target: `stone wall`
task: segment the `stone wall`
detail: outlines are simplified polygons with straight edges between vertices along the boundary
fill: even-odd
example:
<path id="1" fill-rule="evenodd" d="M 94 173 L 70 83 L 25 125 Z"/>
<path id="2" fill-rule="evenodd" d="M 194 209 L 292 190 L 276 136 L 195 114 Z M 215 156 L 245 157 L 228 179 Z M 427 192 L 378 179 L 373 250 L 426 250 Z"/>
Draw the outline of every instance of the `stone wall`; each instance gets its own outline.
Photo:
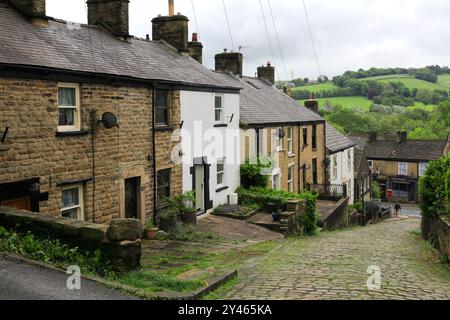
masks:
<path id="1" fill-rule="evenodd" d="M 0 208 L 0 226 L 13 229 L 22 232 L 30 232 L 39 237 L 60 239 L 62 242 L 88 250 L 94 251 L 100 249 L 103 258 L 112 268 L 115 272 L 128 272 L 136 269 L 140 267 L 142 226 L 139 220 L 129 219 L 121 219 L 113 220 L 110 225 L 88 223 L 60 217 L 43 216 L 35 213 L 4 206 Z"/>
<path id="2" fill-rule="evenodd" d="M 438 249 L 441 253 L 446 259 L 449 264 L 450 262 L 450 221 L 444 217 L 436 218 L 431 218 L 426 216 L 422 216 L 421 232 L 423 239 L 430 241 L 436 249 Z"/>
<path id="3" fill-rule="evenodd" d="M 349 199 L 350 198 L 346 197 L 337 202 L 335 206 L 326 213 L 322 215 L 319 222 L 319 226 L 323 227 L 326 230 L 333 230 L 346 227 L 348 226 L 348 215 L 347 215 Z"/>

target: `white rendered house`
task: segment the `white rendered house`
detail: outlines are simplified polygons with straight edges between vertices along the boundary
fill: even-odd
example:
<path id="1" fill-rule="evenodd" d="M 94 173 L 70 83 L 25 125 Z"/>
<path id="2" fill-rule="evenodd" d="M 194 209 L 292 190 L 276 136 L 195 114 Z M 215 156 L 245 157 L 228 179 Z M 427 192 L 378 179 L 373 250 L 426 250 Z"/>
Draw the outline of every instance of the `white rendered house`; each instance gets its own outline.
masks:
<path id="1" fill-rule="evenodd" d="M 240 143 L 239 139 L 240 99 L 239 90 L 232 91 L 222 90 L 214 90 L 214 92 L 180 91 L 182 129 L 181 134 L 182 143 L 183 177 L 183 192 L 195 191 L 197 207 L 200 213 L 206 212 L 220 205 L 228 203 L 228 196 L 233 193 L 240 184 Z M 223 74 L 219 76 L 225 77 L 239 85 L 239 82 L 230 76 Z"/>
<path id="2" fill-rule="evenodd" d="M 355 157 L 354 148 L 354 143 L 340 132 L 327 123 L 326 130 L 326 139 L 327 155 L 329 162 L 328 178 L 330 186 L 337 186 L 339 185 L 346 186 L 347 194 L 349 198 L 349 204 L 353 204 L 355 199 L 354 188 L 354 161 Z"/>

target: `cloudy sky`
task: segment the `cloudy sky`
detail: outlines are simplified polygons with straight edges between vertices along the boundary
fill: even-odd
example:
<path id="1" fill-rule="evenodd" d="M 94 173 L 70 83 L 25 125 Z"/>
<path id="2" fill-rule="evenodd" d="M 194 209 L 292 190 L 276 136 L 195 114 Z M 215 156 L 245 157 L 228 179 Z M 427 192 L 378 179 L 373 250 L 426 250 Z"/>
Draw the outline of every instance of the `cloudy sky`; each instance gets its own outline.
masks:
<path id="1" fill-rule="evenodd" d="M 175 0 L 175 9 L 190 18 L 190 32 L 198 32 L 205 47 L 204 54 L 204 64 L 210 68 L 214 67 L 214 54 L 220 52 L 225 48 L 237 50 L 241 46 L 245 59 L 243 72 L 247 75 L 253 75 L 257 66 L 269 61 L 276 65 L 278 78 L 303 77 L 317 78 L 320 70 L 323 75 L 334 76 L 345 71 L 374 66 L 381 67 L 418 67 L 431 64 L 450 65 L 450 20 L 448 16 L 450 12 L 450 1 L 446 0 L 305 0 L 317 53 L 319 68 L 316 63 L 314 52 L 309 33 L 302 0 Z M 168 0 L 130 0 L 130 34 L 141 37 L 151 33 L 151 19 L 159 14 L 167 15 L 168 11 Z M 47 0 L 47 15 L 75 22 L 85 23 L 87 14 L 85 0 Z M 231 32 L 231 38 L 228 30 L 224 7 L 224 2 L 227 9 Z M 275 28 L 276 28 L 281 49 L 279 51 Z M 269 34 L 268 38 L 263 17 L 264 15 Z M 270 6 L 274 17 L 273 24 Z M 195 8 L 196 22 L 193 8 Z"/>

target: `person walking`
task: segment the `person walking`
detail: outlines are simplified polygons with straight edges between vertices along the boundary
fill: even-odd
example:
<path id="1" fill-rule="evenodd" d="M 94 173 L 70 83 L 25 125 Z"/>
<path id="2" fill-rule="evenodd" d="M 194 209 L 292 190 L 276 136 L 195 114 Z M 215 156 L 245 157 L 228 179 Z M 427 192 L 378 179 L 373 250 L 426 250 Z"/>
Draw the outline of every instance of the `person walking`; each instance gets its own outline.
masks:
<path id="1" fill-rule="evenodd" d="M 394 207 L 394 216 L 397 217 L 398 217 L 399 213 L 399 212 L 401 209 L 401 207 L 399 203 L 397 202 Z"/>

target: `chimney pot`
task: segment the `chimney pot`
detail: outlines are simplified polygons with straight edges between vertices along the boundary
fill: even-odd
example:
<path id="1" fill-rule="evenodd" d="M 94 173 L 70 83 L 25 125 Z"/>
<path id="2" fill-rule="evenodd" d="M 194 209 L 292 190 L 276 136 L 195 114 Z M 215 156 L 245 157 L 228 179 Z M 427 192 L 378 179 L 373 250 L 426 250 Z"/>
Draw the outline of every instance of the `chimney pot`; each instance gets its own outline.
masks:
<path id="1" fill-rule="evenodd" d="M 408 137 L 408 133 L 405 131 L 401 131 L 397 132 L 397 143 L 401 143 L 406 142 Z"/>
<path id="2" fill-rule="evenodd" d="M 371 131 L 373 132 L 369 132 L 369 142 L 376 142 L 378 138 L 378 135 L 376 131 Z"/>
<path id="3" fill-rule="evenodd" d="M 194 42 L 198 42 L 198 34 L 197 33 L 193 33 L 192 36 L 192 41 Z"/>
<path id="4" fill-rule="evenodd" d="M 174 0 L 169 0 L 169 16 L 174 16 Z"/>

